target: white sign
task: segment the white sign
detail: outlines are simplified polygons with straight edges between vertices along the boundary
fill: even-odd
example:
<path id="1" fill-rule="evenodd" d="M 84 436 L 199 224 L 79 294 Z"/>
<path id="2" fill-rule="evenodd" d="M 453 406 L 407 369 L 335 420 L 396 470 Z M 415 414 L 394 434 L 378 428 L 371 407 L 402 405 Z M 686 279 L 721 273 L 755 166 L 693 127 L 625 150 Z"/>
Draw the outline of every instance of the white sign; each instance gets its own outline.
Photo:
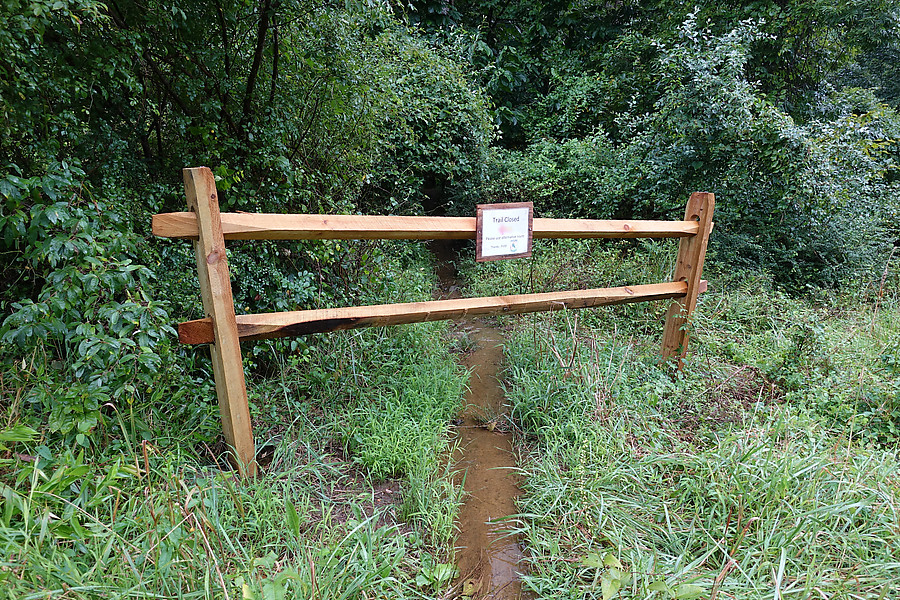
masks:
<path id="1" fill-rule="evenodd" d="M 511 203 L 504 204 L 478 205 L 477 210 L 476 258 L 478 262 L 531 256 L 533 217 L 533 203 Z"/>

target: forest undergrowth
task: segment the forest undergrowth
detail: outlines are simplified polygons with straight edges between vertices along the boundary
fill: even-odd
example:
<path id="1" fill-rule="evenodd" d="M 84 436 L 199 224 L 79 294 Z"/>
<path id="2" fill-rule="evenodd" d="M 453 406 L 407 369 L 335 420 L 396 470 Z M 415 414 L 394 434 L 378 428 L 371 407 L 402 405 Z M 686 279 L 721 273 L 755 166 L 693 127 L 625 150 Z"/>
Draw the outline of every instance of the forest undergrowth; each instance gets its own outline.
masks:
<path id="1" fill-rule="evenodd" d="M 220 208 L 226 212 L 472 216 L 480 203 L 532 202 L 537 217 L 677 220 L 693 191 L 714 192 L 717 206 L 706 271 L 711 287 L 695 314 L 690 351 L 680 374 L 658 364 L 662 303 L 508 319 L 507 384 L 526 488 L 518 526 L 531 556 L 527 584 L 538 596 L 564 598 L 891 598 L 897 579 L 897 440 L 900 417 L 897 254 L 900 210 L 900 0 L 553 2 L 358 2 L 10 0 L 0 5 L 0 560 L 0 598 L 436 598 L 453 578 L 454 515 L 462 497 L 447 464 L 466 377 L 456 358 L 473 343 L 440 323 L 246 343 L 242 353 L 263 476 L 243 483 L 227 467 L 208 352 L 178 344 L 174 324 L 201 315 L 191 245 L 152 237 L 151 215 L 185 209 L 182 168 L 208 165 L 215 177 Z M 227 244 L 233 296 L 239 314 L 433 299 L 433 267 L 422 244 L 351 240 L 235 242 Z M 674 267 L 671 243 L 539 242 L 533 258 L 474 267 L 467 248 L 460 261 L 468 296 L 665 282 Z"/>
<path id="2" fill-rule="evenodd" d="M 799 299 L 783 294 L 759 273 L 717 272 L 714 266 L 692 325 L 690 351 L 680 373 L 658 361 L 664 302 L 505 318 L 499 323 L 508 333 L 505 372 L 510 415 L 500 426 L 515 433 L 524 485 L 514 528 L 526 547 L 525 588 L 540 598 L 889 598 L 900 569 L 896 560 L 900 474 L 897 455 L 899 306 L 893 271 L 854 298 Z M 264 468 L 261 478 L 244 483 L 215 459 L 221 450 L 197 432 L 218 428 L 214 403 L 194 429 L 141 422 L 119 405 L 103 407 L 114 444 L 54 449 L 16 418 L 22 404 L 7 406 L 3 435 L 0 594 L 13 598 L 179 597 L 184 598 L 433 598 L 445 593 L 456 571 L 452 551 L 455 515 L 463 498 L 445 461 L 466 378 L 453 355 L 469 346 L 441 323 L 343 332 L 281 347 L 277 362 L 271 352 L 247 351 L 251 406 Z M 462 267 L 469 295 L 605 286 L 665 280 L 672 267 L 673 248 L 665 243 L 597 243 L 570 241 L 538 244 L 533 259 Z M 406 279 L 391 286 L 390 295 L 409 299 L 431 295 L 430 267 L 421 257 Z M 6 379 L 4 393 L 15 398 L 15 380 Z"/>
<path id="3" fill-rule="evenodd" d="M 249 397 L 262 475 L 244 482 L 224 463 L 215 397 L 204 349 L 189 349 L 186 354 L 199 356 L 194 376 L 205 379 L 192 402 L 206 407 L 196 420 L 172 410 L 163 396 L 156 405 L 122 406 L 112 402 L 101 408 L 111 431 L 93 432 L 98 442 L 89 447 L 48 445 L 43 434 L 22 423 L 23 379 L 31 365 L 25 362 L 5 371 L 3 396 L 15 399 L 4 408 L 0 464 L 0 597 L 20 600 L 44 598 L 430 598 L 453 574 L 451 547 L 454 519 L 461 498 L 443 458 L 449 450 L 451 421 L 460 408 L 465 376 L 447 345 L 446 324 L 437 324 L 340 332 L 274 348 L 246 348 Z M 403 280 L 387 284 L 391 298 L 425 299 L 431 292 L 430 266 L 421 252 Z"/>

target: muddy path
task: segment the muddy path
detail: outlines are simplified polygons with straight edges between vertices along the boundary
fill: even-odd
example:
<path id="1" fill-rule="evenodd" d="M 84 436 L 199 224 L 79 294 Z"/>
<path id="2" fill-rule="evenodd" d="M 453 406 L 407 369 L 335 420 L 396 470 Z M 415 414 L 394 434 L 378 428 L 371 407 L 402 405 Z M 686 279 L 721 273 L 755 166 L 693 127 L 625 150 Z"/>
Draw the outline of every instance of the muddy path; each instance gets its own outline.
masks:
<path id="1" fill-rule="evenodd" d="M 510 525 L 505 518 L 518 512 L 515 501 L 519 491 L 511 436 L 498 431 L 505 408 L 503 390 L 496 376 L 503 361 L 502 332 L 477 321 L 470 321 L 468 336 L 475 344 L 475 350 L 467 355 L 463 365 L 471 369 L 466 409 L 461 416 L 462 423 L 458 427 L 459 452 L 454 465 L 464 473 L 466 500 L 458 516 L 457 561 L 463 581 L 463 587 L 487 598 L 502 600 L 519 598 L 521 587 L 517 572 L 523 555 L 516 538 L 508 534 Z"/>
<path id="2" fill-rule="evenodd" d="M 466 496 L 458 517 L 457 562 L 461 576 L 457 584 L 460 596 L 500 600 L 517 600 L 523 597 L 519 577 L 523 555 L 518 538 L 509 534 L 510 524 L 507 518 L 517 512 L 516 498 L 520 494 L 512 436 L 502 432 L 506 407 L 503 389 L 498 377 L 503 361 L 504 333 L 484 320 L 472 318 L 455 322 L 455 326 L 471 348 L 462 361 L 471 373 L 465 408 L 459 416 L 457 431 L 459 449 L 453 459 L 454 465 L 463 479 Z M 438 272 L 443 297 L 459 297 L 459 284 L 453 264 L 454 254 L 449 243 L 435 243 L 432 247 L 438 262 Z"/>

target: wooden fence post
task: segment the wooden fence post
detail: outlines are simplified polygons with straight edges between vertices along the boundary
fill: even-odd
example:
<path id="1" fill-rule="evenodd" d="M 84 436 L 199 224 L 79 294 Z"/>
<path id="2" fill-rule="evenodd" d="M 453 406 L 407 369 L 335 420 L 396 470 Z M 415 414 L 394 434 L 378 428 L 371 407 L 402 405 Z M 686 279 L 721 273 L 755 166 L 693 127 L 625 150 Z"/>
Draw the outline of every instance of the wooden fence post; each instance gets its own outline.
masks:
<path id="1" fill-rule="evenodd" d="M 199 230 L 199 237 L 194 243 L 203 307 L 213 326 L 214 341 L 210 346 L 216 388 L 225 439 L 232 452 L 231 459 L 242 476 L 256 476 L 257 466 L 239 341 L 216 187 L 213 173 L 205 167 L 183 169 L 185 189 L 189 210 L 196 213 Z"/>
<path id="2" fill-rule="evenodd" d="M 712 230 L 715 199 L 714 194 L 699 192 L 692 194 L 687 205 L 684 220 L 699 222 L 699 230 L 696 235 L 681 239 L 679 247 L 673 280 L 687 282 L 687 293 L 685 297 L 673 300 L 667 312 L 661 352 L 663 360 L 676 359 L 679 370 L 687 348 L 689 319 L 696 305 L 701 288 L 701 277 L 709 236 Z"/>

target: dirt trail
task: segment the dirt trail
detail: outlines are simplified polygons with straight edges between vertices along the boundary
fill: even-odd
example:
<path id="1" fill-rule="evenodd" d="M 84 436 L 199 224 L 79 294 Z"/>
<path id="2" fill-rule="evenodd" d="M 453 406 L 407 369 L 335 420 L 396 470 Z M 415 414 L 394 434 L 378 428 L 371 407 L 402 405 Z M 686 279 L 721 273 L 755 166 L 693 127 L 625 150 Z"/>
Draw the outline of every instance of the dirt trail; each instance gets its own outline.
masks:
<path id="1" fill-rule="evenodd" d="M 515 500 L 519 493 L 511 436 L 497 430 L 506 409 L 502 386 L 497 378 L 503 359 L 503 333 L 478 318 L 457 322 L 457 326 L 474 346 L 474 350 L 466 355 L 463 365 L 472 370 L 466 402 L 467 408 L 460 416 L 458 431 L 459 451 L 453 458 L 456 466 L 465 476 L 466 501 L 460 511 L 458 523 L 457 558 L 461 578 L 459 582 L 461 595 L 496 600 L 519 600 L 522 596 L 518 573 L 523 555 L 517 539 L 507 534 L 510 525 L 504 519 L 517 512 Z M 452 263 L 452 252 L 447 244 L 435 244 L 433 248 L 439 261 L 438 272 L 445 297 L 458 296 L 459 289 Z"/>

